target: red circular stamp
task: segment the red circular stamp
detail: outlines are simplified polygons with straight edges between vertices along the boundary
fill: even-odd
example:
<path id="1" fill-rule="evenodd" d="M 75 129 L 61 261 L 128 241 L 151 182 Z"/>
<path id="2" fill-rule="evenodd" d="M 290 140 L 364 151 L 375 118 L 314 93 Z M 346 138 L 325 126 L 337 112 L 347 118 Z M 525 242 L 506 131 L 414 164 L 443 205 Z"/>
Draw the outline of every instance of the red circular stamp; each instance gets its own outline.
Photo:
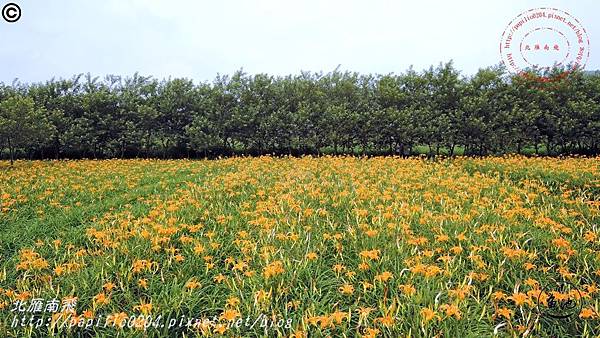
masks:
<path id="1" fill-rule="evenodd" d="M 529 69 L 535 69 L 543 71 L 552 69 L 554 67 L 563 67 L 567 69 L 578 68 L 584 68 L 589 58 L 590 50 L 589 38 L 585 29 L 578 19 L 566 12 L 555 8 L 536 8 L 522 13 L 509 23 L 503 33 L 500 44 L 500 52 L 502 60 L 509 72 L 517 74 L 523 74 Z"/>

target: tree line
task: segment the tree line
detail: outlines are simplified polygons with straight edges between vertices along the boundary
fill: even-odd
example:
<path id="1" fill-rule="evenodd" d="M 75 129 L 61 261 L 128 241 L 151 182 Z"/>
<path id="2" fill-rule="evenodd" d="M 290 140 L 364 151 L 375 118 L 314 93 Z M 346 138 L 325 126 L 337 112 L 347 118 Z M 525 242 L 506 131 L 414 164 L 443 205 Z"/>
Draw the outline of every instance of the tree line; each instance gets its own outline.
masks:
<path id="1" fill-rule="evenodd" d="M 113 158 L 152 157 L 167 158 L 227 156 L 237 154 L 394 154 L 404 156 L 419 153 L 480 155 L 529 152 L 548 154 L 598 154 L 600 135 L 600 75 L 575 69 L 555 68 L 547 71 L 533 70 L 517 75 L 510 74 L 501 66 L 488 67 L 471 76 L 463 75 L 449 62 L 418 72 L 411 68 L 400 74 L 375 75 L 336 70 L 328 73 L 302 72 L 298 75 L 276 76 L 265 74 L 248 75 L 241 70 L 230 76 L 218 75 L 213 81 L 195 84 L 192 80 L 180 78 L 161 80 L 136 74 L 126 78 L 110 75 L 100 79 L 89 74 L 39 83 L 25 84 L 15 81 L 10 85 L 0 84 L 0 155 L 4 158 Z"/>

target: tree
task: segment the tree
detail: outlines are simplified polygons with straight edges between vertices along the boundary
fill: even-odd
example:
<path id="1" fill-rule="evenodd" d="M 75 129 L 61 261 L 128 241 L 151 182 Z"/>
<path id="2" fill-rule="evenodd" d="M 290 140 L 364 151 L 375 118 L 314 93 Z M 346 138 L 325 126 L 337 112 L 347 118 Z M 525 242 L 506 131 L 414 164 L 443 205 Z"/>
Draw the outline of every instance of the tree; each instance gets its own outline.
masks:
<path id="1" fill-rule="evenodd" d="M 27 85 L 16 81 L 10 86 L 0 85 L 0 102 L 3 106 L 1 149 L 9 148 L 10 157 L 55 158 L 157 156 L 166 157 L 213 156 L 239 154 L 318 154 L 327 149 L 339 154 L 354 154 L 358 148 L 362 154 L 393 154 L 410 155 L 417 146 L 428 146 L 431 157 L 446 149 L 453 156 L 455 149 L 463 148 L 466 155 L 502 154 L 513 151 L 521 153 L 530 148 L 553 155 L 573 153 L 598 154 L 600 134 L 600 73 L 587 73 L 577 69 L 556 68 L 546 73 L 534 69 L 523 75 L 508 75 L 502 66 L 487 67 L 471 77 L 462 77 L 450 62 L 418 72 L 410 68 L 402 74 L 374 75 L 335 70 L 326 74 L 306 72 L 293 76 L 249 75 L 240 70 L 229 76 L 218 76 L 213 82 L 196 84 L 188 79 L 159 80 L 135 74 L 127 78 L 111 75 L 101 78 L 85 75 Z M 15 138 L 34 133 L 13 130 L 39 124 L 49 131 L 43 138 L 27 136 L 28 143 Z M 32 114 L 39 120 L 32 123 Z"/>
<path id="2" fill-rule="evenodd" d="M 208 156 L 208 152 L 220 146 L 220 141 L 217 136 L 215 125 L 204 115 L 199 115 L 197 113 L 191 125 L 186 127 L 186 134 L 190 140 L 192 146 L 196 151 L 200 151 L 204 154 L 204 158 Z"/>
<path id="3" fill-rule="evenodd" d="M 15 95 L 3 100 L 0 104 L 0 137 L 4 142 L 9 151 L 10 160 L 11 166 L 14 162 L 15 154 L 18 149 L 28 150 L 32 146 L 45 142 L 49 139 L 52 132 L 52 127 L 47 120 L 44 110 L 36 108 L 32 98 L 19 95 Z"/>

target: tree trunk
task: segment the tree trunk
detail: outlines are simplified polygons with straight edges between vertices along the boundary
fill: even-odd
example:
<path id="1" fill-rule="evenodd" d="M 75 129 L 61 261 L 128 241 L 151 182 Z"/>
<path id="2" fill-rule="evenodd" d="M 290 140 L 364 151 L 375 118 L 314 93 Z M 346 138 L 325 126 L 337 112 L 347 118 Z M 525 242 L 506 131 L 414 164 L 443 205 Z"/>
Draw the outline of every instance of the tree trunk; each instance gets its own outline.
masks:
<path id="1" fill-rule="evenodd" d="M 166 159 L 167 147 L 167 142 L 163 140 L 162 144 L 163 148 L 163 159 Z"/>
<path id="2" fill-rule="evenodd" d="M 10 136 L 8 139 L 8 144 L 10 160 L 10 165 L 12 166 L 14 163 L 14 150 L 11 141 Z"/>
<path id="3" fill-rule="evenodd" d="M 55 157 L 58 161 L 60 149 L 60 144 L 58 138 L 55 141 Z"/>

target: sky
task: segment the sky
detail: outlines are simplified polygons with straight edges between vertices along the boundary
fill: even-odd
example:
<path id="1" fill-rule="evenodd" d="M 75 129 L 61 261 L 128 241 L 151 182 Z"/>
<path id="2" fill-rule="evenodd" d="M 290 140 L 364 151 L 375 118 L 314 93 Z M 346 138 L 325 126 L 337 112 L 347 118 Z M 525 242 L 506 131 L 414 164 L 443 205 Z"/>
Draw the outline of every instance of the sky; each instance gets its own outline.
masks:
<path id="1" fill-rule="evenodd" d="M 480 68 L 501 63 L 499 47 L 503 32 L 511 20 L 526 10 L 542 7 L 558 8 L 578 19 L 589 37 L 591 53 L 586 66 L 588 70 L 600 69 L 600 0 L 557 1 L 483 1 L 323 0 L 179 0 L 57 0 L 51 1 L 29 0 L 0 0 L 0 7 L 9 2 L 17 3 L 21 9 L 21 18 L 16 23 L 8 23 L 0 18 L 0 82 L 10 83 L 16 78 L 23 82 L 41 82 L 54 78 L 69 78 L 73 75 L 88 72 L 96 76 L 111 74 L 129 76 L 136 72 L 158 78 L 183 77 L 199 81 L 211 81 L 218 74 L 230 74 L 241 68 L 248 74 L 265 73 L 276 75 L 297 74 L 301 71 L 328 72 L 336 69 L 376 74 L 402 73 L 411 66 L 418 71 L 451 59 L 464 76 L 473 74 Z"/>

